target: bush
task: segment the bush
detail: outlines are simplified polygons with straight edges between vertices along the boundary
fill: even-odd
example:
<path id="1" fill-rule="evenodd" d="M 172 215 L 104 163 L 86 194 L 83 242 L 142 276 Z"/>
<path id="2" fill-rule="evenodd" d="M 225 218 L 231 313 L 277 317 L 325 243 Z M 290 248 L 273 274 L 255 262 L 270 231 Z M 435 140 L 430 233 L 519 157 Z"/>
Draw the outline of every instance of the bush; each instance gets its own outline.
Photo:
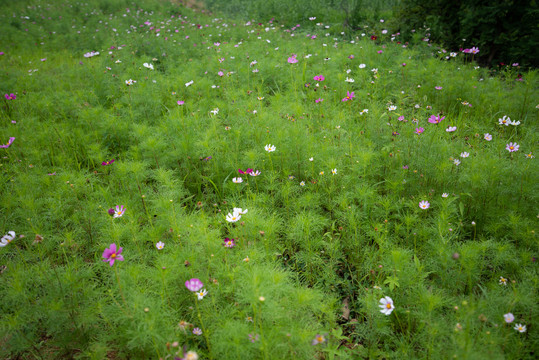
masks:
<path id="1" fill-rule="evenodd" d="M 479 47 L 480 53 L 475 57 L 481 63 L 491 65 L 502 63 L 513 63 L 517 62 L 526 67 L 538 67 L 539 30 L 536 25 L 536 20 L 539 15 L 539 9 L 536 1 L 532 0 L 518 2 L 507 0 L 493 2 L 484 0 L 467 1 L 431 0 L 403 0 L 396 11 L 398 30 L 404 35 L 412 33 L 408 30 L 414 29 L 427 28 L 427 36 L 434 42 L 438 42 L 452 49 Z"/>

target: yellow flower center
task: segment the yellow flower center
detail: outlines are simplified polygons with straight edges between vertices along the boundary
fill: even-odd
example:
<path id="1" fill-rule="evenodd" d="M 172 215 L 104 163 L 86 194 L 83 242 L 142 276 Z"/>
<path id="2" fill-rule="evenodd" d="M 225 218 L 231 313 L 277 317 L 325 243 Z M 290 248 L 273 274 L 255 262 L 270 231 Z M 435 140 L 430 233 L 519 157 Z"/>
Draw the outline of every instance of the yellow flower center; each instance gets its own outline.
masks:
<path id="1" fill-rule="evenodd" d="M 387 305 L 386 303 L 386 308 L 389 309 L 391 309 L 391 305 L 389 302 Z"/>
<path id="2" fill-rule="evenodd" d="M 325 340 L 323 336 L 318 336 L 317 335 L 316 340 L 321 343 L 322 342 Z"/>
<path id="3" fill-rule="evenodd" d="M 513 150 L 515 148 L 512 146 L 510 146 L 510 149 Z"/>
<path id="4" fill-rule="evenodd" d="M 111 256 L 112 259 L 116 258 L 116 253 L 113 253 Z"/>

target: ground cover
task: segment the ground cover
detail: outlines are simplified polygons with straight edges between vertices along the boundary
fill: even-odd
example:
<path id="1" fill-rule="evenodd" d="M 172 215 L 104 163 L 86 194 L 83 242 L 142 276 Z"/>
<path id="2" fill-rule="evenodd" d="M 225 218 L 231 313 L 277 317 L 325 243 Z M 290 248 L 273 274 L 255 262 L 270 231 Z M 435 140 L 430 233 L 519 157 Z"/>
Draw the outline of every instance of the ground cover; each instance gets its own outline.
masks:
<path id="1" fill-rule="evenodd" d="M 278 19 L 230 20 L 184 8 L 176 2 L 90 1 L 26 1 L 1 5 L 0 50 L 2 106 L 0 128 L 1 209 L 0 276 L 0 354 L 2 358 L 153 359 L 159 358 L 260 359 L 409 358 L 532 359 L 538 346 L 537 258 L 537 122 L 538 114 L 537 71 L 521 72 L 516 64 L 495 75 L 473 63 L 475 49 L 454 53 L 424 41 L 412 47 L 384 29 L 384 18 L 354 35 L 320 17 L 310 19 L 311 26 L 280 26 Z"/>

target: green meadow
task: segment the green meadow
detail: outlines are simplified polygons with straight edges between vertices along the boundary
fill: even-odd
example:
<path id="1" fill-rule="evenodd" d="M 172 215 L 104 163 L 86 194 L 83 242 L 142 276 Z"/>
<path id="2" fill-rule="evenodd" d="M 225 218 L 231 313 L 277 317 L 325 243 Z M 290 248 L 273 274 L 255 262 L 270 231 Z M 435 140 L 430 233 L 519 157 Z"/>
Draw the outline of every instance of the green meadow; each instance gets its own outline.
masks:
<path id="1" fill-rule="evenodd" d="M 352 31 L 329 12 L 303 13 L 301 23 L 281 22 L 278 16 L 249 19 L 187 8 L 177 1 L 27 0 L 0 4 L 0 237 L 0 359 L 535 359 L 539 350 L 538 200 L 537 154 L 539 105 L 538 72 L 510 64 L 494 69 L 476 64 L 474 43 L 463 49 L 445 49 L 427 40 L 428 29 L 415 29 L 408 42 L 385 26 L 391 11 L 371 7 L 358 31 Z"/>

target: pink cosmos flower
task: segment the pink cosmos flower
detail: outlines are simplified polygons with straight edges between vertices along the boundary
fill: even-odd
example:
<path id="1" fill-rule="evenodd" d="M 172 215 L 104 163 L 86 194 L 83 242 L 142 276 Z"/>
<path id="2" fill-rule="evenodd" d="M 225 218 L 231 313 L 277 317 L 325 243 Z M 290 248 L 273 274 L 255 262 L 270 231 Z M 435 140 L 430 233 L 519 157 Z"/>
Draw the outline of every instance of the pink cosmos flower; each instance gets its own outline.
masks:
<path id="1" fill-rule="evenodd" d="M 325 79 L 326 78 L 322 75 L 317 75 L 316 77 L 315 75 L 313 79 L 316 81 L 324 81 Z"/>
<path id="2" fill-rule="evenodd" d="M 347 102 L 345 101 L 351 100 L 355 97 L 354 92 L 351 92 L 347 91 L 347 96 L 341 100 L 343 101 L 341 102 Z"/>
<path id="3" fill-rule="evenodd" d="M 293 55 L 290 57 L 289 57 L 287 61 L 289 62 L 287 63 L 293 64 L 298 62 L 297 58 L 296 57 L 297 55 L 295 54 Z"/>
<path id="4" fill-rule="evenodd" d="M 398 119 L 400 121 L 404 121 L 405 119 L 405 117 L 403 116 L 399 116 Z"/>
<path id="5" fill-rule="evenodd" d="M 15 137 L 10 137 L 8 143 L 3 145 L 0 145 L 0 148 L 9 148 L 14 141 L 15 139 Z"/>
<path id="6" fill-rule="evenodd" d="M 204 286 L 202 282 L 197 278 L 193 278 L 185 282 L 185 287 L 186 285 L 187 289 L 193 292 L 195 292 L 199 290 Z"/>
<path id="7" fill-rule="evenodd" d="M 424 132 L 424 128 L 422 127 L 418 127 L 420 128 L 416 128 L 415 133 L 419 135 L 423 133 Z"/>
<path id="8" fill-rule="evenodd" d="M 436 124 L 439 123 L 443 120 L 445 119 L 445 115 L 444 117 L 434 116 L 436 115 L 431 115 L 431 116 L 428 120 L 429 124 L 430 123 Z"/>
<path id="9" fill-rule="evenodd" d="M 487 141 L 491 141 L 492 139 L 492 135 L 488 133 L 484 134 L 484 139 Z"/>
<path id="10" fill-rule="evenodd" d="M 470 51 L 472 54 L 476 54 L 480 52 L 480 50 L 476 47 L 472 47 L 470 50 Z"/>
<path id="11" fill-rule="evenodd" d="M 122 255 L 121 254 L 123 250 L 124 249 L 120 247 L 118 251 L 117 246 L 115 243 L 111 243 L 109 248 L 105 249 L 102 255 L 103 259 L 104 262 L 108 262 L 111 268 L 116 260 L 120 261 L 124 261 L 124 259 Z"/>
<path id="12" fill-rule="evenodd" d="M 183 106 L 185 102 L 183 100 L 179 100 L 178 102 L 177 100 L 177 104 L 181 106 L 182 104 Z"/>
<path id="13" fill-rule="evenodd" d="M 315 100 L 315 103 L 320 103 L 325 100 L 321 98 L 319 98 Z"/>
<path id="14" fill-rule="evenodd" d="M 234 248 L 232 247 L 236 246 L 235 241 L 235 239 L 233 239 L 225 238 L 223 245 L 224 246 L 227 248 Z"/>
<path id="15" fill-rule="evenodd" d="M 438 90 L 442 90 L 442 87 L 440 86 L 435 86 L 435 89 Z"/>
<path id="16" fill-rule="evenodd" d="M 430 207 L 430 203 L 427 201 L 422 201 L 419 203 L 419 207 L 422 209 L 428 209 Z"/>
<path id="17" fill-rule="evenodd" d="M 111 160 L 102 162 L 102 166 L 107 166 L 112 164 L 113 162 L 114 164 L 115 159 L 113 159 Z"/>
<path id="18" fill-rule="evenodd" d="M 16 99 L 16 95 L 12 93 L 8 94 L 6 94 L 4 95 L 7 100 L 12 100 Z"/>
<path id="19" fill-rule="evenodd" d="M 515 152 L 519 150 L 519 145 L 516 143 L 514 143 L 510 142 L 510 143 L 506 145 L 506 150 L 508 150 L 510 152 Z"/>
<path id="20" fill-rule="evenodd" d="M 219 71 L 218 74 L 220 77 L 224 76 L 224 73 L 221 71 Z"/>

